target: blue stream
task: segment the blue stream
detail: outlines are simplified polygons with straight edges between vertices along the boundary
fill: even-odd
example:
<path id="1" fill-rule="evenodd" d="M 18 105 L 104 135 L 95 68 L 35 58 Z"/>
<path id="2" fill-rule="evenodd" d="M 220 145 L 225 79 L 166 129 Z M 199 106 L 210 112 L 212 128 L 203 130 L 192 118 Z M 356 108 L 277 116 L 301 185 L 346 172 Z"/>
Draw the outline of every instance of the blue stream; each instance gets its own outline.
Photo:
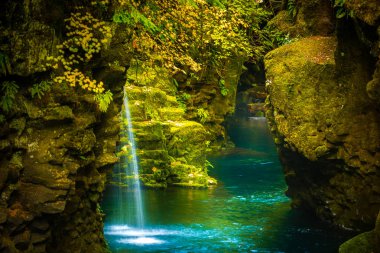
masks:
<path id="1" fill-rule="evenodd" d="M 117 189 L 110 186 L 106 192 L 102 207 L 106 215 L 104 232 L 112 252 L 176 252 L 180 253 L 191 252 L 316 252 L 320 253 L 336 252 L 340 243 L 347 239 L 350 235 L 332 230 L 306 214 L 290 209 L 290 201 L 284 194 L 286 187 L 277 154 L 272 139 L 269 134 L 265 119 L 236 119 L 229 127 L 229 133 L 237 148 L 231 152 L 218 156 L 208 158 L 216 167 L 209 173 L 219 181 L 219 186 L 207 190 L 195 189 L 171 188 L 164 190 L 142 189 L 143 206 L 145 213 L 144 228 L 137 228 L 127 224 L 120 224 L 117 211 L 118 205 L 118 198 Z M 137 207 L 130 201 L 124 205 L 125 212 L 131 212 Z M 125 190 L 125 194 L 133 194 L 132 190 Z"/>

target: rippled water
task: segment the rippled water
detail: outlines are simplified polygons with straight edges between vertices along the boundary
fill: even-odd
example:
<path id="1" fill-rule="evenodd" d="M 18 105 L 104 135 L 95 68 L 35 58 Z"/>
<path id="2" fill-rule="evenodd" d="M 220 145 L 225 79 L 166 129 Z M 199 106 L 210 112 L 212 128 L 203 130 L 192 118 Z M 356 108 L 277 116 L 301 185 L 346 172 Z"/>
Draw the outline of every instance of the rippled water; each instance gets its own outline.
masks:
<path id="1" fill-rule="evenodd" d="M 111 187 L 107 190 L 102 208 L 106 214 L 105 227 L 104 231 L 112 252 L 268 252 L 336 252 L 340 243 L 346 239 L 349 235 L 331 230 L 308 215 L 290 209 L 290 203 L 284 192 L 286 188 L 274 144 L 270 136 L 264 119 L 253 119 L 249 120 L 238 120 L 229 124 L 229 132 L 231 137 L 237 145 L 236 149 L 218 156 L 208 158 L 216 167 L 209 173 L 219 180 L 219 185 L 211 189 L 194 189 L 172 188 L 161 190 L 143 189 L 143 204 L 146 216 L 144 229 L 138 229 L 125 224 L 118 224 L 119 212 L 115 210 L 117 198 L 115 189 Z M 132 202 L 125 205 L 125 212 L 132 212 L 135 207 Z M 131 194 L 126 190 L 126 194 Z"/>

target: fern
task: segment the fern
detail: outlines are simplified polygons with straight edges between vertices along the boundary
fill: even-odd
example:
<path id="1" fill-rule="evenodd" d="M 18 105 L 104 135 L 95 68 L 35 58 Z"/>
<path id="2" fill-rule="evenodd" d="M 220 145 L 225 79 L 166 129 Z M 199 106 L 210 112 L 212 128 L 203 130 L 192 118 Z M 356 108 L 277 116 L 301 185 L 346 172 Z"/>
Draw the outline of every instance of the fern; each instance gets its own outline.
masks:
<path id="1" fill-rule="evenodd" d="M 42 82 L 34 84 L 32 88 L 31 89 L 31 94 L 33 99 L 36 95 L 40 100 L 44 94 L 49 91 L 50 91 L 52 83 L 51 81 L 42 81 Z"/>
<path id="2" fill-rule="evenodd" d="M 121 24 L 134 25 L 134 21 L 131 16 L 127 11 L 119 11 L 121 12 L 116 12 L 113 16 L 113 22 Z"/>
<path id="3" fill-rule="evenodd" d="M 289 15 L 290 15 L 290 17 L 294 19 L 296 17 L 297 11 L 296 4 L 296 0 L 288 0 L 287 10 Z"/>
<path id="4" fill-rule="evenodd" d="M 354 15 L 353 11 L 350 11 L 346 9 L 344 5 L 346 0 L 335 0 L 334 3 L 334 8 L 336 8 L 336 18 L 341 19 L 339 18 L 350 17 L 354 17 Z"/>
<path id="5" fill-rule="evenodd" d="M 200 120 L 200 121 L 202 124 L 206 122 L 206 121 L 209 117 L 209 112 L 206 110 L 202 108 L 198 108 L 197 111 L 197 115 Z"/>
<path id="6" fill-rule="evenodd" d="M 102 112 L 106 112 L 110 103 L 113 101 L 113 95 L 111 91 L 109 90 L 106 91 L 106 92 L 99 94 L 95 95 L 95 101 L 97 101 L 99 108 L 100 111 Z"/>
<path id="7" fill-rule="evenodd" d="M 150 20 L 144 15 L 139 12 L 136 8 L 132 7 L 131 15 L 134 19 L 136 23 L 139 22 L 143 25 L 146 30 L 152 34 L 155 34 L 161 30 Z"/>
<path id="8" fill-rule="evenodd" d="M 176 87 L 178 88 L 179 85 L 176 79 L 174 78 L 172 78 L 172 82 L 175 86 Z"/>
<path id="9" fill-rule="evenodd" d="M 5 76 L 6 75 L 8 70 L 9 70 L 9 60 L 6 54 L 5 54 L 1 52 L 0 53 L 0 75 L 3 74 Z"/>
<path id="10" fill-rule="evenodd" d="M 116 12 L 113 16 L 113 21 L 116 23 L 126 24 L 132 26 L 133 26 L 138 23 L 141 23 L 147 31 L 153 34 L 160 32 L 160 29 L 149 19 L 135 8 L 131 5 L 131 10 L 129 14 L 127 10 L 123 11 Z"/>
<path id="11" fill-rule="evenodd" d="M 205 163 L 205 167 L 208 168 L 214 168 L 213 164 L 208 160 L 206 158 Z"/>
<path id="12" fill-rule="evenodd" d="M 8 112 L 10 111 L 13 105 L 13 103 L 15 99 L 15 95 L 17 94 L 19 87 L 16 83 L 15 81 L 6 81 L 2 83 L 2 91 L 4 95 L 2 96 L 0 104 L 3 111 Z"/>

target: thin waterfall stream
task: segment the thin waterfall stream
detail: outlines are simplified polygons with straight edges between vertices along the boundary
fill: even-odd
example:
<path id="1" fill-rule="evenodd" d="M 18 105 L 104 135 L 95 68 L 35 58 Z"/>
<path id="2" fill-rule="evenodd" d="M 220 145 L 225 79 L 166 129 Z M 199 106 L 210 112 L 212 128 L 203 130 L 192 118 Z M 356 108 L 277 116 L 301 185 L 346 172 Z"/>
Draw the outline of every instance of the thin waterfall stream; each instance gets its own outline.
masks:
<path id="1" fill-rule="evenodd" d="M 136 211 L 135 218 L 136 216 L 136 226 L 142 229 L 144 226 L 144 214 L 142 206 L 141 188 L 139 176 L 139 168 L 137 159 L 136 146 L 133 130 L 131 115 L 129 105 L 128 97 L 124 88 L 124 104 L 125 116 L 127 123 L 127 128 L 129 144 L 131 158 L 130 156 L 130 163 L 126 166 L 126 173 L 128 181 L 127 180 L 127 185 L 132 188 L 135 203 Z"/>

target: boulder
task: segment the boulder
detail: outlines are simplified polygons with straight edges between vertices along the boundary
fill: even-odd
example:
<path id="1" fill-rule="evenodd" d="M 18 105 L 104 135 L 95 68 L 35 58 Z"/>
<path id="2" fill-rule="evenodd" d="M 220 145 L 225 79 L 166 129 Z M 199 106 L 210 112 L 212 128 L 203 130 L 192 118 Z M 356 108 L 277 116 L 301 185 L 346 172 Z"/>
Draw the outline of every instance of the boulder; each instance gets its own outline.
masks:
<path id="1" fill-rule="evenodd" d="M 348 47 L 345 48 L 345 54 L 337 53 L 336 40 L 332 37 L 308 37 L 274 50 L 265 56 L 265 62 L 269 96 L 267 100 L 267 115 L 275 141 L 279 148 L 280 157 L 284 167 L 285 178 L 288 185 L 287 195 L 291 197 L 293 206 L 311 210 L 321 219 L 344 228 L 367 229 L 373 224 L 380 206 L 380 196 L 378 190 L 380 186 L 379 164 L 380 132 L 380 115 L 367 95 L 366 84 L 372 78 L 368 68 L 368 60 L 365 53 L 360 53 L 359 48 L 355 47 L 351 54 Z M 340 63 L 344 62 L 344 73 L 337 63 L 337 57 Z M 351 56 L 356 60 L 349 60 Z"/>

